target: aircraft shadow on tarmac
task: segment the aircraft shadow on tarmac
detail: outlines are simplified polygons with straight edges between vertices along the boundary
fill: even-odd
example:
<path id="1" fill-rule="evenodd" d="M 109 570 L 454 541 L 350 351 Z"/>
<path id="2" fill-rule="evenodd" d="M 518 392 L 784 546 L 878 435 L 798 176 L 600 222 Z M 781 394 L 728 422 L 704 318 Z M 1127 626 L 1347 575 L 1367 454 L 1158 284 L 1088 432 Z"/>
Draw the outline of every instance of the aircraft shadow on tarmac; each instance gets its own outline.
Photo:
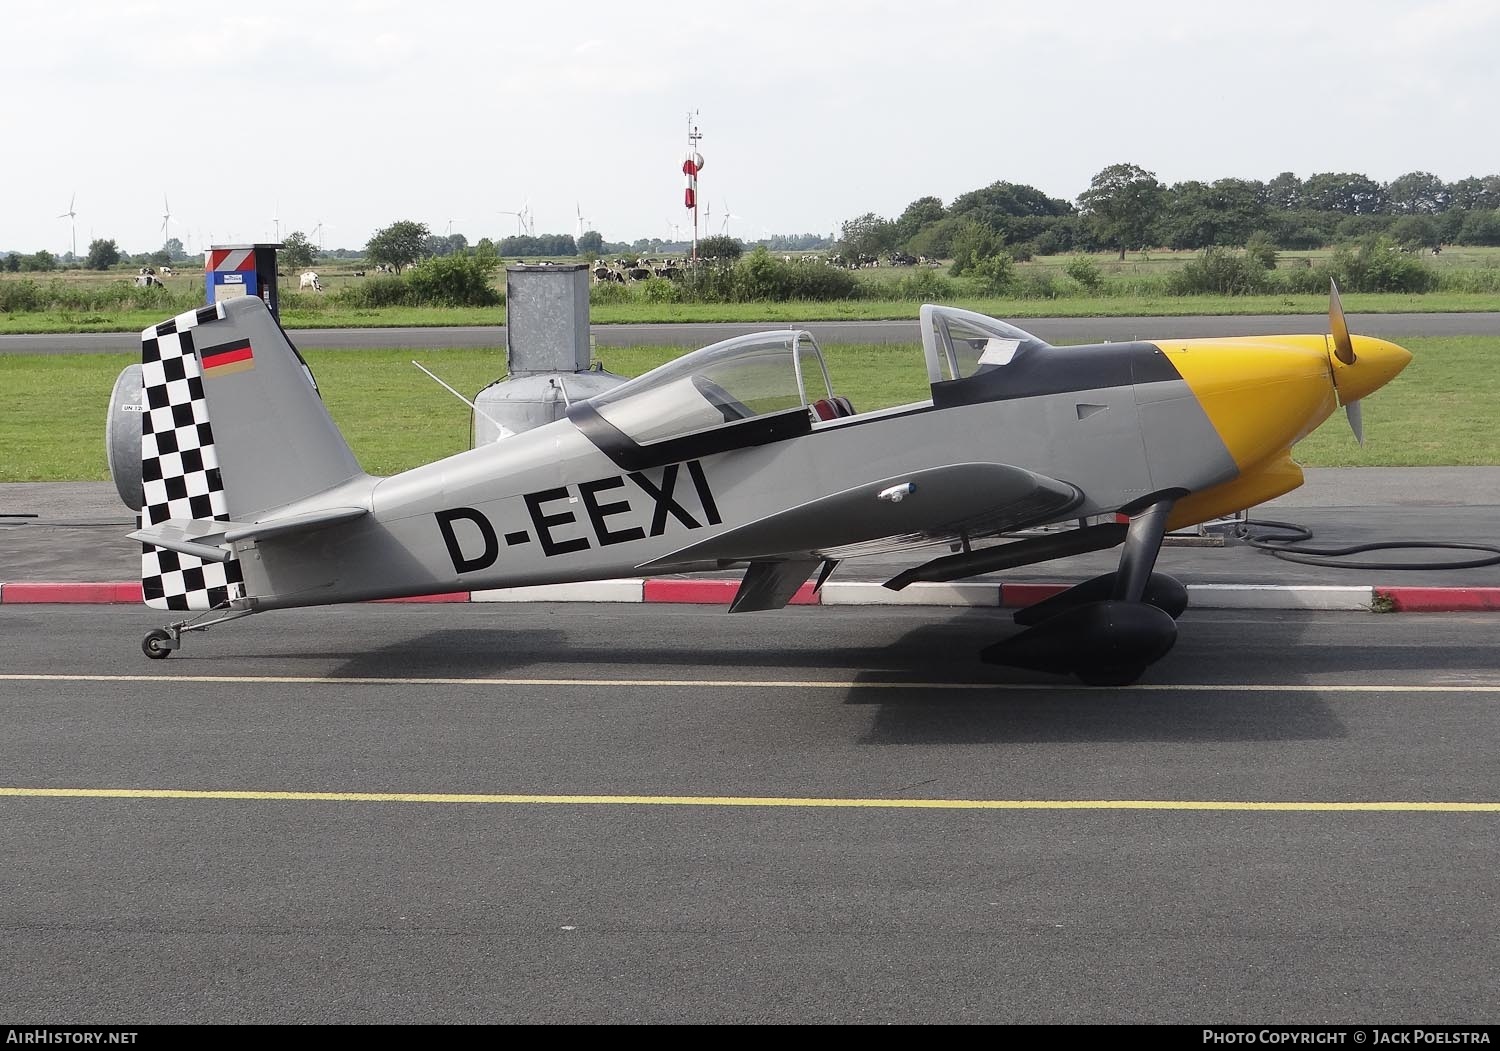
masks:
<path id="1" fill-rule="evenodd" d="M 934 610 L 935 617 L 898 636 L 872 637 L 862 646 L 810 628 L 806 618 L 762 619 L 740 645 L 694 645 L 691 639 L 645 639 L 628 653 L 591 644 L 566 630 L 514 626 L 440 631 L 393 640 L 385 647 L 299 653 L 298 658 L 342 661 L 331 673 L 340 676 L 635 678 L 830 679 L 852 682 L 846 690 L 808 689 L 806 704 L 874 705 L 875 715 L 866 740 L 876 744 L 1140 741 L 1180 742 L 1318 740 L 1346 737 L 1345 725 L 1318 694 L 1216 691 L 1213 684 L 1382 682 L 1423 682 L 1463 669 L 1500 673 L 1500 667 L 1474 668 L 1474 647 L 1436 643 L 1392 648 L 1375 636 L 1365 639 L 1369 618 L 1330 636 L 1327 615 L 1282 612 L 1253 632 L 1242 615 L 1187 615 L 1176 650 L 1148 672 L 1142 684 L 1200 683 L 1206 688 L 1189 692 L 1089 689 L 1066 677 L 1042 675 L 982 664 L 976 656 L 981 647 L 1015 631 L 1006 612 L 993 610 Z M 997 691 L 930 689 L 920 683 L 1001 684 Z"/>
<path id="2" fill-rule="evenodd" d="M 1063 676 L 1033 676 L 1018 670 L 991 668 L 978 662 L 971 652 L 947 660 L 948 675 L 961 681 L 1034 682 L 1047 686 L 1034 692 L 1010 687 L 993 693 L 937 690 L 895 690 L 879 685 L 882 675 L 859 673 L 844 703 L 874 705 L 877 712 L 866 739 L 879 744 L 1078 742 L 1204 742 L 1325 740 L 1346 737 L 1347 728 L 1324 701 L 1314 694 L 1232 693 L 1207 690 L 1182 693 L 1087 687 Z M 1187 627 L 1174 652 L 1144 676 L 1143 684 L 1236 682 L 1246 680 L 1217 653 L 1194 641 Z M 895 644 L 900 651 L 914 654 L 914 678 L 939 655 L 953 652 L 952 643 L 962 616 L 954 621 L 932 622 L 912 630 Z M 1207 667 L 1208 676 L 1193 675 L 1193 671 Z"/>

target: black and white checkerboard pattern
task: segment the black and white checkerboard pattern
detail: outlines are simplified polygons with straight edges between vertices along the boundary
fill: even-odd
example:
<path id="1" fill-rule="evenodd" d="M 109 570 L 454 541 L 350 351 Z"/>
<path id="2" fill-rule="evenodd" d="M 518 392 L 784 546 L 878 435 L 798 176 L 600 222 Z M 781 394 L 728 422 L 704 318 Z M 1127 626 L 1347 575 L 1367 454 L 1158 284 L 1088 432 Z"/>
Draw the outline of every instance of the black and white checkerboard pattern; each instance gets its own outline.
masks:
<path id="1" fill-rule="evenodd" d="M 224 318 L 223 307 L 217 304 L 183 314 L 142 332 L 143 400 L 146 408 L 142 415 L 142 470 L 145 525 L 158 525 L 170 519 L 228 521 L 227 503 L 208 416 L 199 359 L 194 351 L 192 329 Z M 141 576 L 146 604 L 160 610 L 210 610 L 244 594 L 239 560 L 218 563 L 148 545 L 143 545 Z"/>

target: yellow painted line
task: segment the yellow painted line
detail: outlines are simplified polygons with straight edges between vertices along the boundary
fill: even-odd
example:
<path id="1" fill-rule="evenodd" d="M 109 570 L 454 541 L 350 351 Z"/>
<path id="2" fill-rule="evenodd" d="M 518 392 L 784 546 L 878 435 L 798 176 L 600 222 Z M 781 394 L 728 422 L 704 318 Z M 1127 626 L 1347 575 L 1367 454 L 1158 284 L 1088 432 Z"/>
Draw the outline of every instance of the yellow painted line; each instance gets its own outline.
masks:
<path id="1" fill-rule="evenodd" d="M 1500 802 L 1341 801 L 1093 800 L 1011 800 L 797 797 L 415 793 L 405 792 L 304 792 L 290 791 L 0 787 L 0 797 L 49 798 L 206 800 L 241 801 L 525 805 L 683 806 L 690 807 L 872 809 L 999 810 L 1134 810 L 1157 811 L 1370 812 L 1500 813 Z"/>
<path id="2" fill-rule="evenodd" d="M 233 675 L 61 674 L 13 673 L 0 675 L 0 681 L 29 682 L 110 682 L 161 685 L 223 684 L 272 685 L 418 686 L 427 685 L 470 686 L 715 688 L 808 689 L 886 689 L 970 691 L 1098 691 L 1076 682 L 1020 683 L 821 680 L 589 678 L 303 676 Z M 1159 684 L 1144 683 L 1115 689 L 1137 692 L 1306 693 L 1500 693 L 1500 683 L 1404 684 L 1251 684 L 1237 683 Z"/>

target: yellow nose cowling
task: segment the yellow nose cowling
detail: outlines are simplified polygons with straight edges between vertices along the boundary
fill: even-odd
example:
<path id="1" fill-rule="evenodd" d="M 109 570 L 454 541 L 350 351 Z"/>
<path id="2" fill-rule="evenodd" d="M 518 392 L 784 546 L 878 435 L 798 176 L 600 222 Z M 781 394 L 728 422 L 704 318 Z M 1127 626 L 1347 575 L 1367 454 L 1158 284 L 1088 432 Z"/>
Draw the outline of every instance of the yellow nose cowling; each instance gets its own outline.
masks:
<path id="1" fill-rule="evenodd" d="M 1411 360 L 1410 352 L 1396 344 L 1374 337 L 1354 335 L 1351 339 L 1355 357 L 1353 364 L 1346 364 L 1330 353 L 1334 381 L 1340 404 L 1345 405 L 1359 400 L 1383 386 L 1401 372 Z"/>
<path id="2" fill-rule="evenodd" d="M 1337 400 L 1330 376 L 1329 355 L 1325 338 L 1311 335 L 1158 342 L 1187 384 L 1241 472 L 1246 472 L 1281 453 L 1337 410 Z"/>

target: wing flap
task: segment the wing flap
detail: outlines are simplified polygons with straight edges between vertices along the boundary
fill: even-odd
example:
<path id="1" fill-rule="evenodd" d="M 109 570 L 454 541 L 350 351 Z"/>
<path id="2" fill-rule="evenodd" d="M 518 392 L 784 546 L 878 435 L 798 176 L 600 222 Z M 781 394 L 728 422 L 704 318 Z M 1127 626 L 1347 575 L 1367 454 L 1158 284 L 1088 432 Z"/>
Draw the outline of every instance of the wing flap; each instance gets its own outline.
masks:
<path id="1" fill-rule="evenodd" d="M 640 566 L 641 570 L 654 570 L 680 564 L 710 561 L 787 561 L 834 557 L 850 548 L 898 538 L 920 543 L 968 532 L 982 536 L 1045 521 L 1078 506 L 1084 495 L 1073 485 L 1014 466 L 992 463 L 964 463 L 926 469 L 876 480 L 801 504 L 728 530 Z"/>

